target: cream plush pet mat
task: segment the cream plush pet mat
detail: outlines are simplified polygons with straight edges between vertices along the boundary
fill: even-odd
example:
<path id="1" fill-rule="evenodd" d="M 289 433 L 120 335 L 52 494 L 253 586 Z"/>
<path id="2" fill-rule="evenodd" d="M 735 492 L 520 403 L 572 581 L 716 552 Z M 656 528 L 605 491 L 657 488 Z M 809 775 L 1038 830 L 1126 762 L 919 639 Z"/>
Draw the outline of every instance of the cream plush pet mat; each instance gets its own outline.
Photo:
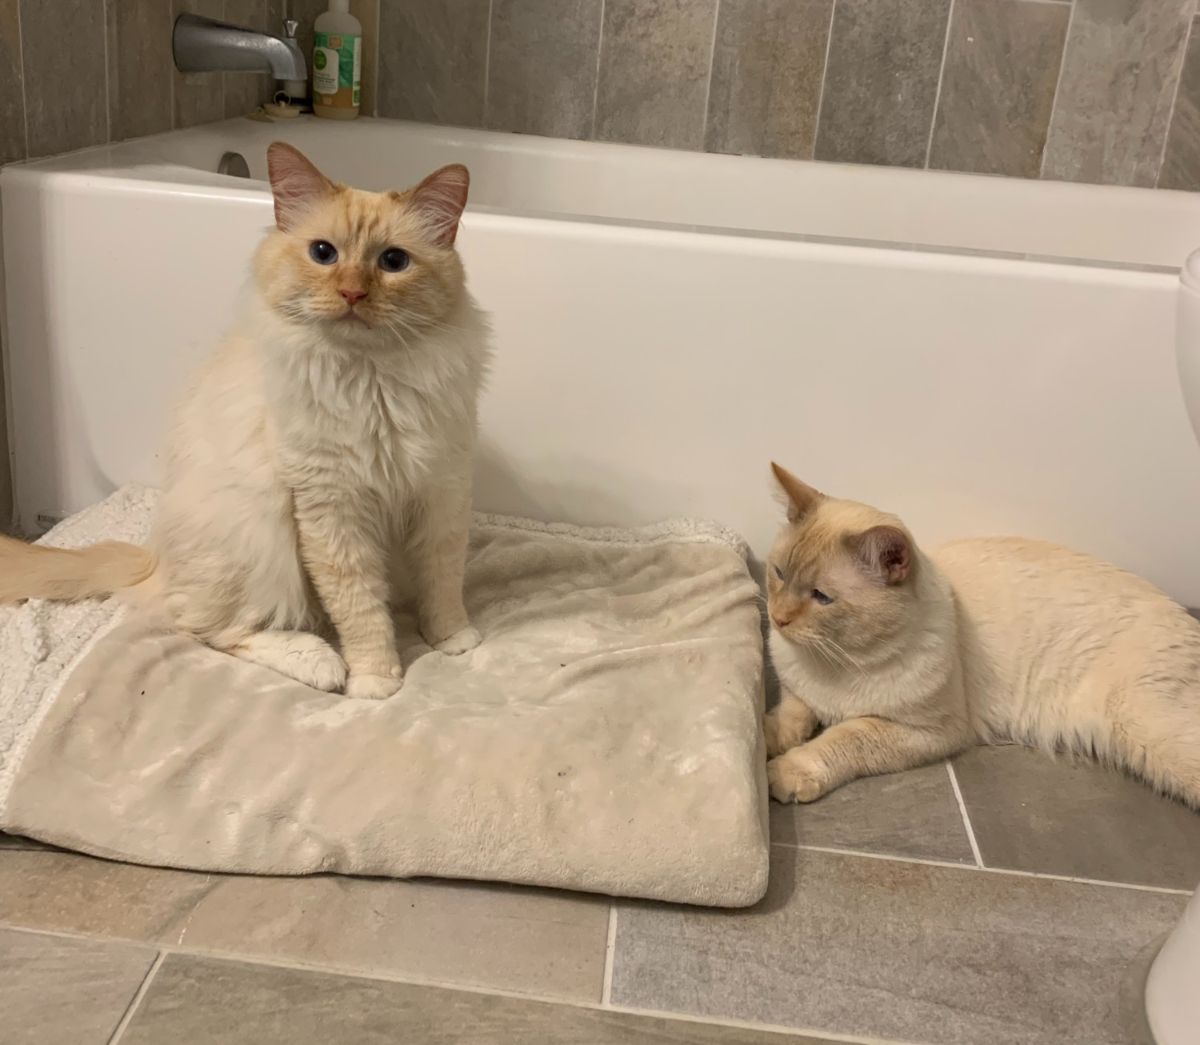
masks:
<path id="1" fill-rule="evenodd" d="M 315 691 L 156 627 L 106 602 L 0 608 L 0 828 L 112 859 L 201 870 L 266 874 L 337 873 L 490 879 L 708 905 L 743 906 L 758 901 L 767 887 L 768 839 L 760 731 L 762 660 L 756 592 L 740 541 L 717 529 L 683 521 L 640 531 L 582 530 L 480 516 L 473 537 L 466 602 L 484 643 L 464 657 L 448 658 L 423 646 L 409 622 L 398 622 L 408 672 L 402 692 L 388 702 L 359 701 Z M 71 547 L 105 537 L 144 541 L 155 499 L 152 491 L 130 487 L 57 527 L 46 542 Z"/>

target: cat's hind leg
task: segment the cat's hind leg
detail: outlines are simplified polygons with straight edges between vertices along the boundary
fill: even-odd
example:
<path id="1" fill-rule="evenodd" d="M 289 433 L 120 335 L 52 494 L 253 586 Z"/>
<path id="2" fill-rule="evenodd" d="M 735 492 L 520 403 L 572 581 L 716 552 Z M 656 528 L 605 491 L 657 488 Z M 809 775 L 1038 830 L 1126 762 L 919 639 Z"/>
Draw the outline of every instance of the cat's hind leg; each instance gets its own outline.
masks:
<path id="1" fill-rule="evenodd" d="M 815 713 L 806 703 L 785 690 L 781 694 L 780 702 L 763 716 L 763 725 L 767 755 L 772 758 L 804 743 L 816 732 L 819 722 Z"/>
<path id="2" fill-rule="evenodd" d="M 327 641 L 310 632 L 290 630 L 268 630 L 257 632 L 226 649 L 226 652 L 248 661 L 271 669 L 289 678 L 318 690 L 332 692 L 344 690 L 347 678 L 347 668 L 342 658 Z"/>

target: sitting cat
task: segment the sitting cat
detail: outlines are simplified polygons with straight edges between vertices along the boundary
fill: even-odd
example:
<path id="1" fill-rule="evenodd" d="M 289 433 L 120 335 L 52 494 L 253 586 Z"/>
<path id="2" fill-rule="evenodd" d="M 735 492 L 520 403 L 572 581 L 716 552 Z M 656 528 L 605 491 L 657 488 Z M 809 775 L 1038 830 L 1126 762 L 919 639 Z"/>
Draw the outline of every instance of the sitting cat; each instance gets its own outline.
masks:
<path id="1" fill-rule="evenodd" d="M 770 791 L 780 801 L 809 802 L 858 777 L 904 770 L 944 758 L 975 744 L 1011 740 L 1047 750 L 1086 754 L 1137 775 L 1155 788 L 1200 809 L 1200 624 L 1152 585 L 1115 567 L 1048 543 L 1011 538 L 961 540 L 927 557 L 898 519 L 865 505 L 824 496 L 777 465 L 772 466 L 788 505 L 788 521 L 768 559 L 768 607 L 772 623 L 770 647 L 781 685 L 781 702 L 764 717 Z"/>
<path id="2" fill-rule="evenodd" d="M 400 688 L 402 673 L 389 607 L 407 567 L 417 592 L 421 630 L 429 643 L 448 653 L 460 653 L 479 643 L 462 604 L 477 400 L 489 355 L 486 321 L 468 293 L 455 239 L 468 191 L 468 171 L 460 165 L 444 167 L 407 192 L 368 193 L 332 183 L 293 147 L 277 142 L 267 150 L 276 224 L 253 258 L 253 299 L 179 408 L 168 447 L 164 486 L 150 550 L 111 544 L 65 552 L 0 540 L 0 603 L 30 597 L 85 598 L 139 585 L 180 629 L 211 645 L 320 689 L 384 699 Z M 341 654 L 316 633 L 327 617 L 336 631 Z"/>

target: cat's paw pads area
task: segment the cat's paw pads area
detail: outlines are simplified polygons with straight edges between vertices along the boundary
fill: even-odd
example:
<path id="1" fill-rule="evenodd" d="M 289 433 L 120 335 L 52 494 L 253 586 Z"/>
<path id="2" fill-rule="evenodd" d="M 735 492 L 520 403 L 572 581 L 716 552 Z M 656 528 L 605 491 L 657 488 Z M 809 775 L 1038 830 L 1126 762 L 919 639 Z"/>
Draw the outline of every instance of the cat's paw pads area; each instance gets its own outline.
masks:
<path id="1" fill-rule="evenodd" d="M 394 676 L 386 676 L 366 674 L 352 674 L 347 683 L 345 692 L 347 697 L 354 699 L 362 699 L 381 700 L 389 698 L 398 692 L 402 686 L 402 678 Z"/>
<path id="2" fill-rule="evenodd" d="M 798 748 L 770 760 L 767 765 L 767 777 L 771 796 L 781 803 L 808 803 L 820 798 L 826 791 L 821 769 L 806 755 L 801 754 Z"/>
<path id="3" fill-rule="evenodd" d="M 306 677 L 298 679 L 311 687 L 324 692 L 338 692 L 345 686 L 348 672 L 345 663 L 339 655 L 330 648 L 323 650 L 316 650 L 301 655 L 304 661 L 304 673 Z"/>
<path id="4" fill-rule="evenodd" d="M 450 656 L 458 656 L 475 648 L 481 643 L 481 635 L 475 627 L 467 626 L 444 640 L 436 644 L 434 648 L 438 651 Z"/>

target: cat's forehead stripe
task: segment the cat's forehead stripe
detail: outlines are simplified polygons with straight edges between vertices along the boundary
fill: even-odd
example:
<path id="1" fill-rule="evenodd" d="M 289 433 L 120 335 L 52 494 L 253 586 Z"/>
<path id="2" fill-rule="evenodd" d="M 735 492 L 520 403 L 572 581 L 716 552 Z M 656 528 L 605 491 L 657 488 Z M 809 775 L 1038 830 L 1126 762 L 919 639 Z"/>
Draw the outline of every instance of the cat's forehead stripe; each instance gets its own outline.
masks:
<path id="1" fill-rule="evenodd" d="M 811 577 L 835 550 L 838 544 L 837 534 L 820 525 L 810 524 L 795 537 L 787 551 L 786 564 L 791 574 L 802 577 Z"/>
<path id="2" fill-rule="evenodd" d="M 335 229 L 331 229 L 329 234 L 340 239 L 344 248 L 361 248 L 389 243 L 398 238 L 405 230 L 405 223 L 396 206 L 397 201 L 388 195 L 365 194 L 349 191 L 340 197 Z"/>

